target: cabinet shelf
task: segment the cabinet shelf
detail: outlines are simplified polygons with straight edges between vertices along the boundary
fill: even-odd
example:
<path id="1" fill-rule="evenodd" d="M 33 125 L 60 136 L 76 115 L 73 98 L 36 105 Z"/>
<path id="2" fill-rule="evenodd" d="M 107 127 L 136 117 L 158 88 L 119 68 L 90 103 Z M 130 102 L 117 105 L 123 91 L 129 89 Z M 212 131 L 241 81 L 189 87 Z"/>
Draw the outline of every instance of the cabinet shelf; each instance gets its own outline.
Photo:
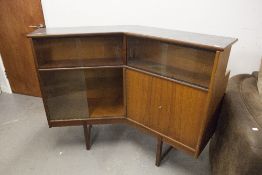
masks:
<path id="1" fill-rule="evenodd" d="M 123 116 L 124 116 L 124 112 L 123 99 L 121 98 L 111 98 L 101 99 L 97 98 L 93 99 L 89 98 L 88 101 L 90 118 L 108 117 Z"/>
<path id="2" fill-rule="evenodd" d="M 47 62 L 41 65 L 39 65 L 39 69 L 44 69 L 61 68 L 65 68 L 84 67 L 89 67 L 108 66 L 119 66 L 123 65 L 123 60 L 122 62 L 121 58 L 95 58 L 93 59 L 75 59 L 57 60 L 47 61 Z"/>
<path id="3" fill-rule="evenodd" d="M 210 80 L 210 76 L 206 74 L 198 72 L 195 72 L 187 70 L 181 68 L 177 68 L 172 66 L 169 66 L 153 62 L 154 61 L 148 61 L 144 59 L 145 60 L 133 60 L 128 61 L 128 65 L 131 67 L 137 68 L 146 71 L 170 78 L 185 82 L 191 84 L 195 85 L 208 89 L 209 82 Z"/>

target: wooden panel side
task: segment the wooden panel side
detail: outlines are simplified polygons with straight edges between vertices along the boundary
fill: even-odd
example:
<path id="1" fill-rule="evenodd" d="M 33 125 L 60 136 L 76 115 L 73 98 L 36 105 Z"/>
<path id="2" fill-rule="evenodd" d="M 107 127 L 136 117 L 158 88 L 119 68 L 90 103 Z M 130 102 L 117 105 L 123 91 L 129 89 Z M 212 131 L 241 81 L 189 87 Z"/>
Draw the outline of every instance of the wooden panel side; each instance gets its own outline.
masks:
<path id="1" fill-rule="evenodd" d="M 155 77 L 131 70 L 127 70 L 127 117 L 149 128 L 183 144 L 193 149 L 196 148 L 200 130 L 201 123 L 203 119 L 205 110 L 204 110 L 203 106 L 205 106 L 207 96 L 207 92 L 175 83 L 170 81 Z"/>
<path id="2" fill-rule="evenodd" d="M 47 96 L 44 92 L 43 87 L 43 82 L 42 82 L 40 77 L 40 73 L 38 69 L 37 57 L 35 51 L 33 40 L 31 37 L 30 41 L 30 45 L 32 49 L 33 58 L 34 62 L 34 68 L 35 66 L 38 81 L 40 90 L 40 92 L 42 99 L 44 107 L 45 113 L 46 113 L 46 117 L 48 124 L 49 127 L 51 127 L 50 122 L 50 113 L 48 109 L 47 102 Z"/>
<path id="3" fill-rule="evenodd" d="M 204 148 L 213 134 L 215 130 L 216 124 L 217 121 L 221 103 L 226 89 L 229 76 L 229 73 L 226 73 L 226 70 L 229 57 L 230 53 L 231 47 L 227 47 L 223 52 L 217 51 L 216 54 L 215 63 L 212 75 L 212 78 L 209 86 L 208 99 L 207 105 L 206 108 L 206 118 L 203 122 L 201 128 L 201 136 L 198 141 L 198 145 L 197 152 L 196 156 L 198 156 Z"/>

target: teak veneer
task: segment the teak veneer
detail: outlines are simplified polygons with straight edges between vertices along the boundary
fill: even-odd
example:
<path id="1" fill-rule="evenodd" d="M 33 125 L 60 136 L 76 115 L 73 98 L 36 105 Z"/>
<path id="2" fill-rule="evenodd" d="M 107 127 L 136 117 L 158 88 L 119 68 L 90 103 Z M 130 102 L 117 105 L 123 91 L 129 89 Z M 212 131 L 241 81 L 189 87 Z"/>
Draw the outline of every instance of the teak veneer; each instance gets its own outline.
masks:
<path id="1" fill-rule="evenodd" d="M 42 28 L 27 35 L 31 39 L 35 57 L 35 64 L 38 74 L 45 109 L 49 127 L 80 125 L 84 126 L 87 149 L 90 149 L 91 126 L 95 124 L 120 123 L 130 124 L 157 137 L 158 141 L 156 161 L 158 167 L 161 160 L 170 150 L 169 148 L 161 157 L 163 141 L 178 149 L 183 150 L 196 157 L 201 153 L 214 131 L 220 104 L 226 88 L 229 75 L 226 69 L 232 44 L 238 40 L 233 38 L 215 36 L 141 26 L 105 26 L 103 27 L 69 28 L 52 29 Z"/>

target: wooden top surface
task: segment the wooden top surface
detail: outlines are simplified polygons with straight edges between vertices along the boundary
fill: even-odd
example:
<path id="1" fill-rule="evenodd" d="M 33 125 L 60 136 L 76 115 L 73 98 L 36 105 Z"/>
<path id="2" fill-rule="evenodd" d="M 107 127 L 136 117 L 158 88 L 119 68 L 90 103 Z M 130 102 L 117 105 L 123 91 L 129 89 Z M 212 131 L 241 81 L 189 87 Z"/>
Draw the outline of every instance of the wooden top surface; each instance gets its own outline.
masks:
<path id="1" fill-rule="evenodd" d="M 156 39 L 169 42 L 180 44 L 208 49 L 213 50 L 218 50 L 223 51 L 227 47 L 231 45 L 238 40 L 235 38 L 225 37 L 195 33 L 180 31 L 175 30 L 163 29 L 153 27 L 137 26 L 92 26 L 88 27 L 84 27 L 64 28 L 40 28 L 29 34 L 27 36 L 31 38 L 56 37 L 75 36 L 93 35 L 100 34 L 119 34 L 123 33 L 129 36 L 138 36 L 148 38 Z"/>

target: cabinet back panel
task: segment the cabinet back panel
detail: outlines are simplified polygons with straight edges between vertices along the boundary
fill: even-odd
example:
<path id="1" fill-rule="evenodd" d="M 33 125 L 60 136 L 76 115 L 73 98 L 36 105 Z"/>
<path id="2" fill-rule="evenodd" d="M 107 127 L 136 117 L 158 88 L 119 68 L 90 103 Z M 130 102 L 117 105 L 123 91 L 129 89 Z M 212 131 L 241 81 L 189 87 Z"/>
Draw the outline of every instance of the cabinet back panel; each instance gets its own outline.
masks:
<path id="1" fill-rule="evenodd" d="M 98 98 L 96 99 L 111 98 L 122 98 L 123 94 L 123 80 L 122 69 L 120 68 L 118 69 L 90 69 L 86 71 L 85 70 L 86 84 L 87 94 L 87 98 L 91 99 Z"/>
<path id="2" fill-rule="evenodd" d="M 182 85 L 156 77 L 151 76 L 131 70 L 127 70 L 126 73 L 127 80 L 126 84 L 127 88 L 127 116 L 133 120 L 169 137 L 186 145 L 194 149 L 195 149 L 199 135 L 201 124 L 204 118 L 204 109 L 207 96 L 207 92 Z"/>

